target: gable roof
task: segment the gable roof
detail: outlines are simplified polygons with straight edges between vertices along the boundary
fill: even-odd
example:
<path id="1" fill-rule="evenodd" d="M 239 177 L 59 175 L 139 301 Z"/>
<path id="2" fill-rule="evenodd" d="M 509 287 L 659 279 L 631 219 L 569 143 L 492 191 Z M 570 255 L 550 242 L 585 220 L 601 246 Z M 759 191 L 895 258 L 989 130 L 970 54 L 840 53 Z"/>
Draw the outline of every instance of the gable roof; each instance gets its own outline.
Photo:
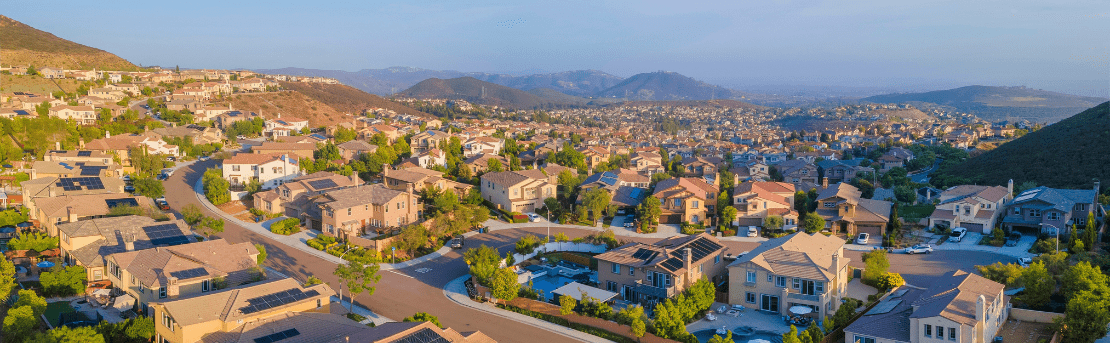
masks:
<path id="1" fill-rule="evenodd" d="M 979 296 L 983 296 L 988 304 L 992 303 L 996 297 L 1000 296 L 1004 287 L 1002 284 L 989 280 L 981 276 L 961 270 L 955 270 L 933 279 L 933 283 L 920 298 L 911 303 L 917 308 L 909 318 L 925 318 L 939 316 L 962 324 L 975 325 L 976 303 Z"/>
<path id="2" fill-rule="evenodd" d="M 705 233 L 696 235 L 678 236 L 662 240 L 650 245 L 636 242 L 630 243 L 596 256 L 597 259 L 633 267 L 640 267 L 657 266 L 661 269 L 677 274 L 685 271 L 684 260 L 684 249 L 689 247 L 693 255 L 691 259 L 694 264 L 717 255 L 727 249 L 716 238 Z"/>
<path id="3" fill-rule="evenodd" d="M 237 288 L 232 288 L 218 292 L 202 293 L 187 297 L 161 302 L 168 312 L 181 326 L 185 326 L 219 320 L 226 323 L 236 321 L 242 318 L 257 316 L 261 313 L 280 313 L 296 304 L 315 301 L 320 298 L 327 299 L 335 294 L 326 284 L 320 284 L 308 287 L 304 287 L 294 279 L 287 278 L 268 281 L 264 281 Z M 290 290 L 304 292 L 307 297 L 277 306 L 250 313 L 243 312 L 261 297 L 281 294 Z"/>
<path id="4" fill-rule="evenodd" d="M 138 279 L 142 285 L 152 288 L 168 284 L 171 277 L 181 281 L 193 279 L 206 279 L 218 276 L 225 276 L 232 272 L 249 269 L 256 266 L 256 260 L 252 257 L 260 252 L 249 242 L 230 244 L 225 240 L 218 239 L 167 247 L 163 247 L 112 254 L 107 258 L 114 259 L 119 266 Z M 181 273 L 185 271 L 198 271 L 203 273 Z"/>
<path id="5" fill-rule="evenodd" d="M 799 232 L 794 234 L 765 241 L 758 247 L 729 265 L 731 267 L 750 262 L 774 274 L 818 280 L 831 281 L 835 276 L 836 272 L 833 268 L 833 256 L 839 254 L 844 244 L 843 240 L 834 236 L 826 236 L 820 233 L 808 234 Z M 846 266 L 849 260 L 846 256 L 839 256 L 841 266 Z"/>

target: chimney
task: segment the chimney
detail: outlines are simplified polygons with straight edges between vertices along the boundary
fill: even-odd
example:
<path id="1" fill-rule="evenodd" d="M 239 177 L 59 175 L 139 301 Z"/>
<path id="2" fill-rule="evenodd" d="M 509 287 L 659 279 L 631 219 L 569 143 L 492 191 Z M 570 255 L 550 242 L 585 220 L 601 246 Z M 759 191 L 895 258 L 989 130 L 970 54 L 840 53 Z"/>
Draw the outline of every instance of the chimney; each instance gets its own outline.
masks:
<path id="1" fill-rule="evenodd" d="M 128 238 L 124 240 L 125 251 L 134 251 L 135 249 L 135 244 L 133 236 L 132 238 Z"/>
<path id="2" fill-rule="evenodd" d="M 975 319 L 980 322 L 986 321 L 985 297 L 983 295 L 979 295 L 976 302 L 976 315 Z"/>
<path id="3" fill-rule="evenodd" d="M 111 138 L 111 136 L 110 132 L 106 131 L 105 134 L 105 138 Z"/>
<path id="4" fill-rule="evenodd" d="M 1014 183 L 1013 179 L 1009 179 L 1007 189 L 1008 189 L 1008 193 L 1012 196 L 1014 191 Z"/>
<path id="5" fill-rule="evenodd" d="M 684 262 L 684 266 L 686 269 L 687 277 L 684 279 L 689 283 L 692 278 L 693 273 L 692 268 L 693 268 L 692 263 L 692 252 L 691 248 L 687 247 L 683 248 L 684 256 L 683 255 Z"/>
<path id="6" fill-rule="evenodd" d="M 67 212 L 67 219 L 70 223 L 78 221 L 77 216 L 77 215 L 72 207 L 68 207 L 66 208 Z"/>
<path id="7" fill-rule="evenodd" d="M 1100 191 L 1100 183 L 1099 179 L 1095 178 L 1094 180 L 1093 178 L 1093 187 L 1095 194 L 1095 200 L 1093 203 L 1097 202 L 1097 198 Z"/>
<path id="8" fill-rule="evenodd" d="M 60 142 L 56 142 L 56 149 L 54 150 L 61 150 L 61 144 Z"/>
<path id="9" fill-rule="evenodd" d="M 827 189 L 828 187 L 828 178 L 826 177 L 822 177 L 821 182 L 821 188 L 823 189 Z"/>
<path id="10" fill-rule="evenodd" d="M 837 254 L 832 255 L 832 261 L 833 275 L 837 275 L 840 269 L 839 264 L 839 253 L 835 253 Z"/>

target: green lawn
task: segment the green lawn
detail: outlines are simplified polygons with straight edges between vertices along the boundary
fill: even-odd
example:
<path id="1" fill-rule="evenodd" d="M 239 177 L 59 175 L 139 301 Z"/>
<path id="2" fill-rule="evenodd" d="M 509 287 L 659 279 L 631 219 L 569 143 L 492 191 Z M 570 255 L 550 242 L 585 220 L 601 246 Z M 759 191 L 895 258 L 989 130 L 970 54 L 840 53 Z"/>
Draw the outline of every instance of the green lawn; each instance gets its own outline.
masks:
<path id="1" fill-rule="evenodd" d="M 49 303 L 44 313 L 44 315 L 50 323 L 52 327 L 57 327 L 60 313 L 77 312 L 70 305 L 68 301 L 60 301 L 56 302 Z"/>
<path id="2" fill-rule="evenodd" d="M 903 218 L 915 218 L 919 219 L 929 217 L 935 209 L 935 206 L 931 204 L 924 204 L 922 205 L 902 206 L 898 208 L 899 216 Z"/>

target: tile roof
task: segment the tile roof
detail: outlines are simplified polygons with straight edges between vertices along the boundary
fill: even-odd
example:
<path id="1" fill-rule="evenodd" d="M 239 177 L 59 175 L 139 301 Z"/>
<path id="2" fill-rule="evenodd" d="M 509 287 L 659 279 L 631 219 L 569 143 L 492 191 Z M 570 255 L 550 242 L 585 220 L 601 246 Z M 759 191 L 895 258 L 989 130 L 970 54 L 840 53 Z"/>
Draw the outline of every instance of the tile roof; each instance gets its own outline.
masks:
<path id="1" fill-rule="evenodd" d="M 348 188 L 324 193 L 323 196 L 315 201 L 319 204 L 334 209 L 343 209 L 361 205 L 372 204 L 384 204 L 398 197 L 405 192 L 387 188 L 380 184 L 376 184 L 368 186 Z"/>
<path id="2" fill-rule="evenodd" d="M 329 298 L 335 294 L 333 290 L 325 284 L 320 284 L 309 287 L 303 287 L 296 279 L 285 278 L 259 282 L 236 288 L 232 288 L 217 292 L 202 293 L 187 297 L 161 302 L 171 316 L 182 326 L 186 326 L 215 321 L 221 321 L 225 323 L 232 323 L 244 318 L 266 316 L 262 313 L 274 314 L 285 312 L 291 305 L 312 302 L 322 298 L 327 303 Z M 252 304 L 251 300 L 261 297 L 284 292 L 290 290 L 298 290 L 308 293 L 315 290 L 318 295 L 253 313 L 245 314 L 241 310 Z"/>
<path id="3" fill-rule="evenodd" d="M 57 225 L 59 231 L 66 233 L 70 237 L 97 237 L 95 241 L 69 252 L 72 256 L 87 266 L 104 266 L 103 257 L 109 255 L 126 251 L 125 241 L 134 241 L 134 251 L 156 247 L 147 233 L 149 229 L 156 226 L 167 225 L 174 229 L 173 233 L 188 238 L 192 233 L 191 228 L 182 220 L 158 222 L 151 218 L 143 216 L 122 216 L 120 217 L 108 217 L 61 224 Z"/>
<path id="4" fill-rule="evenodd" d="M 818 233 L 811 234 L 801 233 L 796 233 L 790 235 L 765 241 L 761 245 L 730 264 L 732 266 L 750 262 L 775 274 L 818 280 L 832 280 L 836 272 L 833 268 L 832 259 L 833 255 L 839 254 L 844 244 L 844 240 L 834 236 L 828 236 Z M 841 265 L 847 265 L 849 260 L 846 256 L 840 256 Z"/>
<path id="5" fill-rule="evenodd" d="M 106 200 L 118 199 L 133 199 L 142 206 L 153 208 L 154 206 L 152 200 L 143 196 L 135 196 L 125 193 L 106 193 L 102 194 L 66 195 L 51 197 L 41 197 L 33 199 L 37 208 L 50 218 L 63 218 L 67 217 L 70 210 L 79 217 L 96 216 L 100 216 L 108 214 L 110 210 L 107 204 Z"/>
<path id="6" fill-rule="evenodd" d="M 167 247 L 163 247 L 112 254 L 107 258 L 114 259 L 119 266 L 138 279 L 145 286 L 152 288 L 167 285 L 170 277 L 177 277 L 180 282 L 195 278 L 208 278 L 227 275 L 232 272 L 244 270 L 257 266 L 256 259 L 252 257 L 260 252 L 249 242 L 231 244 L 221 239 L 198 242 Z M 191 277 L 179 271 L 202 269 L 205 273 Z"/>
<path id="7" fill-rule="evenodd" d="M 909 318 L 924 318 L 940 316 L 962 324 L 974 325 L 976 311 L 975 307 L 977 299 L 981 294 L 986 300 L 986 304 L 992 303 L 996 297 L 1001 295 L 1004 286 L 981 276 L 960 270 L 955 270 L 932 279 L 933 283 L 921 297 L 912 303 L 917 308 Z"/>

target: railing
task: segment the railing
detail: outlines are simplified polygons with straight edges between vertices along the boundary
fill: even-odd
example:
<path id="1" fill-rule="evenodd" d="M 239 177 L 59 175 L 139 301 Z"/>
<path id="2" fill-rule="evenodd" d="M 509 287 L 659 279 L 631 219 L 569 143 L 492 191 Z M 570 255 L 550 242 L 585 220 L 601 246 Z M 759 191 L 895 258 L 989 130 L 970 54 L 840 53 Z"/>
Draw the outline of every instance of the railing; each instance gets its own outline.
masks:
<path id="1" fill-rule="evenodd" d="M 636 282 L 637 286 L 635 290 L 640 294 L 662 298 L 669 298 L 673 297 L 676 293 L 674 287 L 668 288 L 663 288 L 657 287 L 647 283 L 643 280 L 637 280 Z"/>
<path id="2" fill-rule="evenodd" d="M 788 292 L 787 297 L 789 299 L 794 299 L 813 302 L 817 303 L 821 303 L 821 296 L 817 295 L 810 295 L 792 292 Z"/>

